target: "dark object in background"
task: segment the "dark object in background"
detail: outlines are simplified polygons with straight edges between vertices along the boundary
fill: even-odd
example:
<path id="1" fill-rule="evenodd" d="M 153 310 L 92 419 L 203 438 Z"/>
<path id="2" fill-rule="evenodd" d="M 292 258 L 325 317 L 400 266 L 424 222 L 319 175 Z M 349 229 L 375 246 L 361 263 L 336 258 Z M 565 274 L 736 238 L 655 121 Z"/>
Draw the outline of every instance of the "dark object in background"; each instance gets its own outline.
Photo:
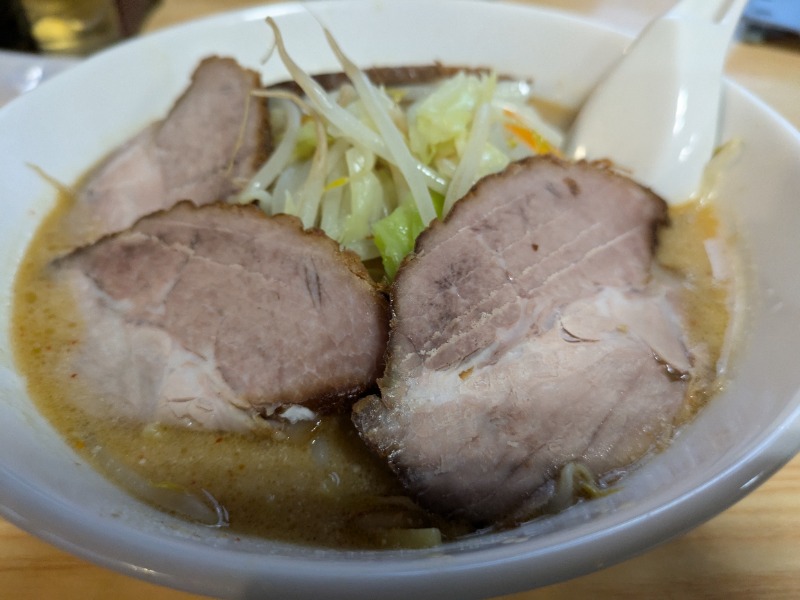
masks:
<path id="1" fill-rule="evenodd" d="M 121 38 L 116 0 L 20 0 L 30 25 L 30 32 L 42 53 L 73 56 L 87 55 L 111 45 Z"/>
<path id="2" fill-rule="evenodd" d="M 18 0 L 4 0 L 0 5 L 0 48 L 20 51 L 33 52 L 37 50 L 37 45 L 30 32 L 30 26 L 22 6 Z"/>
<path id="3" fill-rule="evenodd" d="M 800 0 L 750 0 L 743 14 L 742 20 L 745 38 L 756 41 L 778 37 L 793 36 L 800 36 Z"/>
<path id="4" fill-rule="evenodd" d="M 137 34 L 150 10 L 157 4 L 157 0 L 104 0 L 77 2 L 70 0 L 55 2 L 31 0 L 0 0 L 0 48 L 26 52 L 41 52 L 50 54 L 85 55 L 101 49 L 121 39 Z"/>
<path id="5" fill-rule="evenodd" d="M 157 4 L 157 0 L 116 0 L 116 4 L 118 9 L 121 32 L 124 38 L 138 33 L 148 13 Z"/>

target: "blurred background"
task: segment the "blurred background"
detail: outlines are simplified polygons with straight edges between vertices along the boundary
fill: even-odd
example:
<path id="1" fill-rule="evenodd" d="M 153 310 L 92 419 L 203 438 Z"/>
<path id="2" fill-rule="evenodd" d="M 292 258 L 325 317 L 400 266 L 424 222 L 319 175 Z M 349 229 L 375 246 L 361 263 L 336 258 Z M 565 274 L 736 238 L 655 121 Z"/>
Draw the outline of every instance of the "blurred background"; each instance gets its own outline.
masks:
<path id="1" fill-rule="evenodd" d="M 153 30 L 185 20 L 187 16 L 199 17 L 228 9 L 265 3 L 265 0 L 5 0 L 0 7 L 0 47 L 12 50 L 78 56 L 89 54 L 142 31 Z M 790 43 L 800 35 L 800 2 L 796 0 L 751 0 L 744 14 L 742 37 L 752 42 L 784 40 Z M 641 15 L 646 21 L 654 11 L 665 10 L 674 2 L 667 0 L 642 2 L 567 0 L 543 0 L 533 3 L 563 10 L 576 9 L 612 23 L 619 27 L 636 29 L 642 25 Z"/>

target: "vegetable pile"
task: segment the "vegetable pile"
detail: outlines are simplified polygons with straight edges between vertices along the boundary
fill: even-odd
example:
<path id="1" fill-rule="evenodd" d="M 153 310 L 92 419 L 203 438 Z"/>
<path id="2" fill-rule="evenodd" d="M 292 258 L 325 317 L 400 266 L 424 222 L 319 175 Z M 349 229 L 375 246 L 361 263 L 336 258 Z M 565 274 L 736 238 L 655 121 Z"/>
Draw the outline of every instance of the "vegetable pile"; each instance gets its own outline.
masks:
<path id="1" fill-rule="evenodd" d="M 434 84 L 387 88 L 374 85 L 365 73 L 349 59 L 326 29 L 326 39 L 350 82 L 329 93 L 290 58 L 276 23 L 269 17 L 279 57 L 305 96 L 275 88 L 258 93 L 271 99 L 270 110 L 278 142 L 272 154 L 235 200 L 241 203 L 256 202 L 268 214 L 287 213 L 299 217 L 306 228 L 317 227 L 365 261 L 380 258 L 387 278 L 391 280 L 404 257 L 413 250 L 416 237 L 433 219 L 443 218 L 479 178 L 502 169 L 510 162 L 532 154 L 554 152 L 561 145 L 561 134 L 543 120 L 531 104 L 532 94 L 529 82 L 501 79 L 495 73 L 458 73 Z"/>

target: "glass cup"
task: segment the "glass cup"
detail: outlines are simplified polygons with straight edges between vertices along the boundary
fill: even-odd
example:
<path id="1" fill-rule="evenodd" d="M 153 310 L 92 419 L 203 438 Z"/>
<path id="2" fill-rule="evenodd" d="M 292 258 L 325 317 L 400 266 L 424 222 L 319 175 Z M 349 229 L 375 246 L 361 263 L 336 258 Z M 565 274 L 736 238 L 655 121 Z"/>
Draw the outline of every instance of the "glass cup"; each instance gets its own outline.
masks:
<path id="1" fill-rule="evenodd" d="M 40 50 L 47 53 L 84 55 L 104 47 L 118 40 L 121 36 L 120 20 L 115 0 L 21 0 L 30 24 L 32 34 Z"/>

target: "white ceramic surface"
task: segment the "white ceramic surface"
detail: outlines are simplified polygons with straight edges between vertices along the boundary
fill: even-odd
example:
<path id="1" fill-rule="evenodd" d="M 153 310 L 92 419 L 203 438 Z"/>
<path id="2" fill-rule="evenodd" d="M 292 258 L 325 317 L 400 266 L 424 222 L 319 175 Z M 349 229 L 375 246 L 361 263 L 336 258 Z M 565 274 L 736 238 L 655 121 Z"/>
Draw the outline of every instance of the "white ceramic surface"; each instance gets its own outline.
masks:
<path id="1" fill-rule="evenodd" d="M 79 59 L 68 57 L 61 57 L 0 50 L 0 107 L 21 94 L 31 91 L 41 85 L 44 81 L 65 70 L 76 63 Z"/>
<path id="2" fill-rule="evenodd" d="M 649 24 L 625 52 L 622 58 L 601 81 L 581 108 L 569 132 L 565 153 L 575 159 L 610 159 L 627 173 L 660 195 L 670 204 L 681 204 L 697 192 L 705 169 L 718 143 L 718 115 L 722 85 L 722 76 L 727 50 L 747 0 L 680 0 L 666 13 Z"/>
<path id="3" fill-rule="evenodd" d="M 722 136 L 740 138 L 744 144 L 741 156 L 724 181 L 721 194 L 726 212 L 733 214 L 753 265 L 744 339 L 732 369 L 729 390 L 715 399 L 678 437 L 673 445 L 632 476 L 618 493 L 505 533 L 479 537 L 432 550 L 396 552 L 344 552 L 309 549 L 234 536 L 177 521 L 140 504 L 98 476 L 63 442 L 30 404 L 8 348 L 10 292 L 16 266 L 38 222 L 52 204 L 54 192 L 27 164 L 35 164 L 60 181 L 72 182 L 112 147 L 167 110 L 200 58 L 212 53 L 235 56 L 246 65 L 257 67 L 271 42 L 263 16 L 275 15 L 297 60 L 312 72 L 336 67 L 312 15 L 298 4 L 283 4 L 216 17 L 123 44 L 69 70 L 0 110 L 0 511 L 7 519 L 59 546 L 101 564 L 157 583 L 224 598 L 438 598 L 476 598 L 527 589 L 581 574 L 629 557 L 698 524 L 735 502 L 787 461 L 800 447 L 800 371 L 800 262 L 796 259 L 800 225 L 800 135 L 758 101 L 736 86 L 726 85 Z M 534 77 L 540 95 L 575 106 L 626 44 L 625 36 L 559 14 L 499 3 L 426 0 L 333 0 L 310 7 L 361 65 L 421 63 L 436 59 L 453 64 L 494 66 L 506 73 Z M 270 66 L 265 80 L 281 76 Z"/>

